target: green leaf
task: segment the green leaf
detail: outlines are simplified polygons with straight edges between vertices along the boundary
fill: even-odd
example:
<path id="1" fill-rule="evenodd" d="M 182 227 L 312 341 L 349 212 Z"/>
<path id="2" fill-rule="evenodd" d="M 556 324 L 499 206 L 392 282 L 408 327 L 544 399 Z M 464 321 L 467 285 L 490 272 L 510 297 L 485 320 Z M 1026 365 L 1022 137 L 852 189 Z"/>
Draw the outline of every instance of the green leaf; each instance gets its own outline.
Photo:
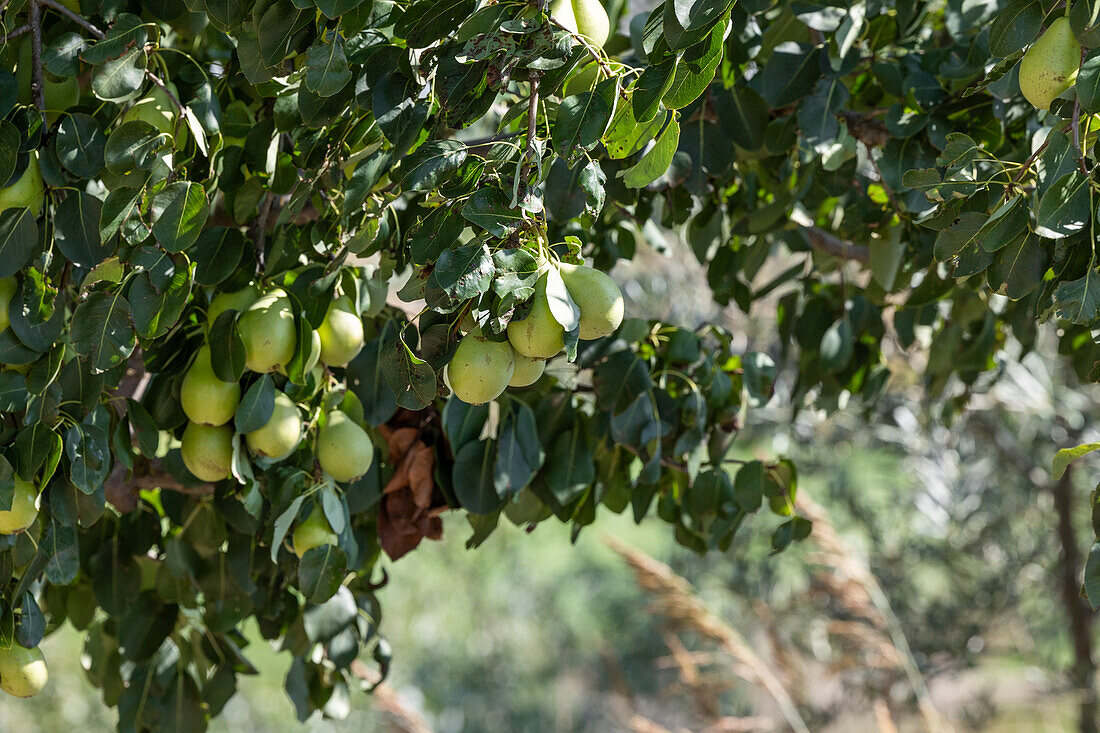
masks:
<path id="1" fill-rule="evenodd" d="M 1093 49 L 1086 57 L 1081 66 L 1075 83 L 1077 96 L 1084 111 L 1091 113 L 1100 112 L 1100 49 Z"/>
<path id="2" fill-rule="evenodd" d="M 1088 224 L 1092 215 L 1089 187 L 1089 178 L 1076 169 L 1056 181 L 1043 194 L 1036 213 L 1037 231 L 1040 235 L 1054 239 L 1069 236 L 1083 230 Z"/>
<path id="3" fill-rule="evenodd" d="M 169 185 L 154 197 L 151 212 L 153 220 L 152 232 L 158 243 L 168 252 L 181 252 L 189 247 L 198 239 L 209 215 L 204 188 L 198 182 L 180 181 Z"/>
<path id="4" fill-rule="evenodd" d="M 497 441 L 497 452 L 494 470 L 494 485 L 498 495 L 507 498 L 515 495 L 530 482 L 541 467 L 544 457 L 538 435 L 535 416 L 530 407 L 517 400 L 509 400 L 504 405 Z"/>
<path id="5" fill-rule="evenodd" d="M 1084 574 L 1084 588 L 1085 594 L 1091 606 L 1094 610 L 1100 607 L 1100 542 L 1096 542 L 1090 549 L 1086 562 Z"/>
<path id="6" fill-rule="evenodd" d="M 630 188 L 642 188 L 665 174 L 669 167 L 675 154 L 679 143 L 680 129 L 677 119 L 673 116 L 653 145 L 634 166 L 619 173 L 625 185 Z"/>
<path id="7" fill-rule="evenodd" d="M 1054 302 L 1060 316 L 1080 325 L 1091 325 L 1100 315 L 1100 273 L 1095 269 L 1091 269 L 1082 277 L 1072 281 L 1065 281 L 1059 284 L 1054 293 Z"/>
<path id="8" fill-rule="evenodd" d="M 800 129 L 805 142 L 816 150 L 835 141 L 840 131 L 838 115 L 848 102 L 850 96 L 847 88 L 840 79 L 822 79 L 816 85 L 813 92 L 799 107 L 797 115 Z"/>
<path id="9" fill-rule="evenodd" d="M 347 556 L 343 550 L 333 545 L 328 544 L 312 548 L 305 553 L 298 565 L 298 587 L 311 603 L 323 603 L 334 596 L 340 588 L 347 571 Z"/>
<path id="10" fill-rule="evenodd" d="M 38 249 L 39 232 L 35 218 L 28 208 L 10 208 L 0 212 L 0 277 L 10 277 L 24 267 Z"/>
<path id="11" fill-rule="evenodd" d="M 403 189 L 407 191 L 423 191 L 435 189 L 455 172 L 461 168 L 467 157 L 467 147 L 462 143 L 452 140 L 428 141 L 402 162 L 403 175 L 400 180 Z"/>
<path id="12" fill-rule="evenodd" d="M 432 274 L 439 286 L 448 296 L 457 301 L 465 300 L 476 297 L 489 290 L 495 270 L 493 259 L 484 244 L 479 243 L 447 250 L 441 253 Z"/>
<path id="13" fill-rule="evenodd" d="M 1070 464 L 1083 456 L 1100 449 L 1100 442 L 1094 442 L 1077 445 L 1073 447 L 1059 450 L 1053 458 L 1051 470 L 1052 477 L 1056 480 L 1061 479 Z"/>
<path id="14" fill-rule="evenodd" d="M 399 37 L 403 37 L 410 48 L 424 48 L 441 39 L 454 31 L 462 21 L 474 11 L 476 4 L 475 0 L 419 0 L 406 10 L 394 27 L 394 33 Z"/>
<path id="15" fill-rule="evenodd" d="M 248 244 L 240 230 L 221 226 L 213 226 L 202 231 L 188 254 L 195 260 L 195 282 L 200 285 L 210 286 L 219 284 L 233 274 L 243 257 Z"/>
<path id="16" fill-rule="evenodd" d="M 821 74 L 819 63 L 819 50 L 813 46 L 791 42 L 785 42 L 776 46 L 761 72 L 752 81 L 753 88 L 761 94 L 771 107 L 782 107 L 797 101 L 810 93 Z"/>
<path id="17" fill-rule="evenodd" d="M 263 427 L 270 419 L 273 413 L 275 401 L 275 392 L 274 381 L 269 374 L 264 374 L 247 389 L 242 398 L 234 416 L 234 423 L 237 431 L 242 434 L 253 432 Z"/>
<path id="18" fill-rule="evenodd" d="M 54 218 L 55 232 L 55 241 L 62 253 L 79 267 L 90 269 L 101 262 L 113 253 L 113 248 L 102 240 L 100 227 L 102 208 L 102 203 L 95 197 L 90 194 L 79 191 L 70 193 L 58 207 Z"/>
<path id="19" fill-rule="evenodd" d="M 717 67 L 723 56 L 726 21 L 717 24 L 705 40 L 682 53 L 676 67 L 673 79 L 662 97 L 663 104 L 670 109 L 681 109 L 693 102 L 706 90 L 714 78 Z"/>
<path id="20" fill-rule="evenodd" d="M 62 118 L 57 132 L 56 143 L 58 157 L 63 166 L 77 176 L 84 178 L 95 178 L 104 166 L 104 154 L 107 138 L 94 118 L 87 114 L 70 112 Z"/>
<path id="21" fill-rule="evenodd" d="M 676 73 L 677 59 L 674 55 L 658 63 L 648 65 L 634 84 L 630 95 L 633 117 L 640 123 L 647 123 L 654 119 L 660 107 L 660 102 L 673 83 Z"/>
<path id="22" fill-rule="evenodd" d="M 466 510 L 474 514 L 489 514 L 501 506 L 504 501 L 497 492 L 494 480 L 494 471 L 496 463 L 496 442 L 491 440 L 478 440 L 464 445 L 457 453 L 452 471 L 452 481 L 456 497 Z"/>
<path id="23" fill-rule="evenodd" d="M 1018 300 L 1032 292 L 1041 284 L 1051 261 L 1050 253 L 1039 238 L 1034 235 L 1018 236 L 1012 244 L 999 250 L 987 274 L 990 286 L 996 291 L 1001 292 L 1013 300 Z"/>
<path id="24" fill-rule="evenodd" d="M 79 355 L 89 362 L 93 373 L 100 373 L 120 364 L 129 357 L 136 345 L 136 336 L 130 318 L 130 305 L 120 292 L 95 291 L 89 294 L 88 298 L 76 308 L 72 320 L 72 333 L 73 345 Z"/>
<path id="25" fill-rule="evenodd" d="M 935 241 L 934 252 L 936 259 L 942 261 L 948 261 L 959 256 L 967 249 L 977 249 L 979 240 L 978 235 L 987 218 L 985 214 L 978 212 L 965 212 L 956 223 L 942 230 Z"/>
<path id="26" fill-rule="evenodd" d="M 169 136 L 160 132 L 148 123 L 138 119 L 125 123 L 113 130 L 107 140 L 104 150 L 104 157 L 107 168 L 114 173 L 126 173 L 136 169 L 149 170 L 157 160 L 158 153 L 170 143 Z"/>
<path id="27" fill-rule="evenodd" d="M 144 83 L 147 60 L 147 55 L 143 47 L 135 47 L 117 59 L 108 60 L 93 70 L 91 88 L 96 97 L 103 100 L 118 103 L 128 101 L 138 95 Z"/>
<path id="28" fill-rule="evenodd" d="M 308 639 L 315 643 L 325 643 L 331 640 L 350 625 L 358 616 L 358 610 L 353 593 L 346 587 L 341 586 L 333 596 L 322 604 L 308 606 L 302 614 L 303 628 Z"/>
<path id="29" fill-rule="evenodd" d="M 696 30 L 707 26 L 725 15 L 733 3 L 732 0 L 669 0 L 675 14 L 676 19 L 685 30 Z"/>
<path id="30" fill-rule="evenodd" d="M 581 149 L 588 149 L 596 145 L 608 127 L 615 109 L 618 85 L 616 76 L 598 83 L 592 91 L 579 93 L 566 98 L 560 103 L 552 134 L 552 142 L 554 150 L 564 157 L 569 157 Z"/>
<path id="31" fill-rule="evenodd" d="M 714 102 L 719 124 L 734 143 L 746 150 L 753 151 L 760 149 L 764 143 L 764 132 L 770 120 L 769 110 L 766 102 L 756 91 L 742 84 L 738 84 L 729 89 L 723 88 L 715 91 Z"/>
<path id="32" fill-rule="evenodd" d="M 525 222 L 522 209 L 510 207 L 510 196 L 500 189 L 493 187 L 485 187 L 477 190 L 462 208 L 462 216 L 471 223 L 486 230 L 495 237 L 505 238 L 523 226 Z"/>
<path id="33" fill-rule="evenodd" d="M 595 466 L 592 453 L 584 434 L 578 426 L 557 436 L 551 445 L 546 457 L 542 475 L 554 497 L 562 504 L 567 504 L 582 494 L 595 481 Z"/>
<path id="34" fill-rule="evenodd" d="M 342 90 L 351 79 L 352 75 L 344 50 L 343 36 L 338 31 L 328 31 L 323 40 L 319 38 L 308 50 L 306 60 L 305 83 L 307 88 L 322 97 L 330 97 Z"/>
<path id="35" fill-rule="evenodd" d="M 385 377 L 396 394 L 398 405 L 413 410 L 421 409 L 431 402 L 438 394 L 437 375 L 428 363 L 414 354 L 401 337 L 388 343 L 382 355 L 382 365 Z"/>
<path id="36" fill-rule="evenodd" d="M 989 31 L 989 47 L 991 55 L 1002 57 L 1008 56 L 1027 47 L 1038 35 L 1042 25 L 1044 13 L 1041 3 L 1036 0 L 1015 0 L 997 14 Z"/>

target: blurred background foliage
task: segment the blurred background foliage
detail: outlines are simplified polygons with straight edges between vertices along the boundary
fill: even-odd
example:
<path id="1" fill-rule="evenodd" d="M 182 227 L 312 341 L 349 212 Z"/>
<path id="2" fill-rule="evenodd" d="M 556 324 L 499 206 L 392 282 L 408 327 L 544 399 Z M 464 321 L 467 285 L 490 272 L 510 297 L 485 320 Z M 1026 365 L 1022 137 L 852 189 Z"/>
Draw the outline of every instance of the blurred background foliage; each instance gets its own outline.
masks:
<path id="1" fill-rule="evenodd" d="M 524 731 L 730 732 L 799 729 L 818 731 L 964 730 L 1001 732 L 1087 730 L 1084 687 L 1095 683 L 1082 664 L 1067 603 L 1057 486 L 1050 480 L 1050 458 L 1058 448 L 1091 439 L 1096 391 L 1055 365 L 1056 333 L 1041 331 L 1038 351 L 1005 363 L 995 385 L 973 389 L 966 412 L 947 424 L 936 417 L 956 413 L 922 397 L 920 357 L 897 348 L 888 355 L 893 379 L 877 403 L 827 415 L 789 407 L 790 375 L 780 381 L 773 407 L 758 411 L 738 441 L 740 458 L 788 454 L 799 468 L 799 506 L 816 521 L 812 538 L 776 556 L 766 554 L 771 527 L 762 522 L 746 527 L 728 553 L 699 557 L 679 546 L 657 524 L 606 515 L 571 544 L 566 526 L 504 527 L 474 552 L 464 547 L 471 530 L 459 516 L 447 517 L 443 539 L 405 557 L 380 596 L 386 610 L 382 629 L 394 651 L 390 678 L 377 696 L 354 695 L 347 720 L 296 723 L 290 702 L 278 685 L 291 660 L 252 634 L 248 654 L 262 674 L 248 679 L 211 730 L 237 733 L 295 731 Z M 762 307 L 751 320 L 695 300 L 703 275 L 672 241 L 666 257 L 651 252 L 615 272 L 630 300 L 629 312 L 693 323 L 716 322 L 735 330 L 750 348 L 766 348 L 775 326 Z M 32 701 L 0 700 L 0 732 L 112 731 L 117 721 L 83 678 L 79 635 L 67 626 L 44 642 L 53 678 L 47 691 Z M 1080 548 L 1089 537 L 1086 471 L 1078 469 L 1061 487 L 1077 509 L 1068 530 Z M 1091 613 L 1077 618 L 1091 641 Z"/>

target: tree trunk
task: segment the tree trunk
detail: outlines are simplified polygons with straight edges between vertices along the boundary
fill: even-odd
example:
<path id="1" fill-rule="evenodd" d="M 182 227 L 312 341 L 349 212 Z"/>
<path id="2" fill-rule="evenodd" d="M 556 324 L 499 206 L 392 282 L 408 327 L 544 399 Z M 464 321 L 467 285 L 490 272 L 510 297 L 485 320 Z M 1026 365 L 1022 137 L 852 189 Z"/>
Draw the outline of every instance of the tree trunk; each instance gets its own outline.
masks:
<path id="1" fill-rule="evenodd" d="M 1080 696 L 1080 709 L 1079 730 L 1083 733 L 1098 733 L 1098 704 L 1091 633 L 1093 615 L 1091 609 L 1080 593 L 1081 556 L 1078 548 L 1072 520 L 1073 499 L 1072 470 L 1067 470 L 1053 487 L 1053 497 L 1058 519 L 1058 532 L 1062 557 L 1060 579 L 1061 589 L 1069 621 L 1069 627 L 1074 653 L 1074 665 L 1072 671 L 1072 680 Z"/>

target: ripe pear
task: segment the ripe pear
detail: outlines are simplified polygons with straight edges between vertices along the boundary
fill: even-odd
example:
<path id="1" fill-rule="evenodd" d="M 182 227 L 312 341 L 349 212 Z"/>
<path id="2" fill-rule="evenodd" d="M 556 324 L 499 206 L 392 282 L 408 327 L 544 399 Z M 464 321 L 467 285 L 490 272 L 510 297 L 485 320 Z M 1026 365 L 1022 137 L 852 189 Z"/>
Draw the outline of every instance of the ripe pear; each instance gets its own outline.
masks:
<path id="1" fill-rule="evenodd" d="M 15 534 L 24 530 L 31 526 L 37 517 L 38 511 L 36 504 L 38 492 L 34 485 L 15 476 L 15 486 L 11 509 L 0 511 L 0 535 L 6 535 Z"/>
<path id="2" fill-rule="evenodd" d="M 246 434 L 246 442 L 251 449 L 258 454 L 276 460 L 281 460 L 291 454 L 300 443 L 302 435 L 302 421 L 296 404 L 284 392 L 276 392 L 275 403 L 271 417 L 265 425 L 255 431 Z"/>
<path id="3" fill-rule="evenodd" d="M 318 505 L 306 519 L 297 526 L 292 534 L 292 541 L 293 551 L 301 559 L 309 550 L 319 546 L 330 545 L 337 545 L 338 537 L 332 530 L 320 507 Z"/>
<path id="4" fill-rule="evenodd" d="M 462 338 L 447 368 L 450 387 L 457 398 L 469 404 L 480 404 L 491 401 L 500 395 L 512 379 L 515 367 L 515 353 L 508 342 L 492 342 L 475 330 Z"/>
<path id="5" fill-rule="evenodd" d="M 508 339 L 516 353 L 533 358 L 549 358 L 560 352 L 564 347 L 564 330 L 551 313 L 546 294 L 546 275 L 544 274 L 537 282 L 530 313 L 524 320 L 510 322 L 507 328 Z"/>
<path id="6" fill-rule="evenodd" d="M 283 289 L 275 289 L 255 302 L 239 318 L 238 329 L 245 345 L 247 368 L 255 372 L 264 373 L 275 371 L 280 367 L 284 367 L 293 358 L 296 346 L 296 332 L 291 302 Z"/>
<path id="7" fill-rule="evenodd" d="M 232 418 L 240 402 L 241 390 L 239 383 L 221 381 L 212 369 L 210 348 L 203 345 L 182 381 L 180 392 L 180 400 L 184 413 L 192 422 L 210 426 L 224 425 Z"/>
<path id="8" fill-rule="evenodd" d="M 1032 45 L 1021 60 L 1019 70 L 1019 82 L 1021 90 L 1029 102 L 1039 109 L 1048 110 L 1053 100 L 1074 83 L 1079 69 L 1081 47 L 1071 29 L 1069 19 L 1063 16 L 1054 21 L 1050 26 Z"/>
<path id="9" fill-rule="evenodd" d="M 508 383 L 508 387 L 525 387 L 535 383 L 544 373 L 546 364 L 546 360 L 527 357 L 520 354 L 515 354 L 515 368 L 512 377 Z"/>
<path id="10" fill-rule="evenodd" d="M 319 430 L 316 446 L 316 456 L 324 472 L 334 479 L 341 482 L 353 481 L 366 473 L 372 464 L 374 448 L 367 432 L 341 411 L 335 410 L 328 414 L 324 426 Z"/>
<path id="11" fill-rule="evenodd" d="M 261 294 L 259 289 L 254 283 L 242 289 L 232 292 L 221 292 L 213 297 L 207 310 L 207 323 L 212 326 L 220 314 L 227 310 L 245 311 L 260 298 Z"/>
<path id="12" fill-rule="evenodd" d="M 560 271 L 567 289 L 580 310 L 579 327 L 579 338 L 587 340 L 600 338 L 614 332 L 622 322 L 624 314 L 624 301 L 621 291 L 611 277 L 599 270 L 586 266 L 560 263 Z"/>
<path id="13" fill-rule="evenodd" d="M 4 331 L 10 325 L 9 310 L 9 304 L 17 288 L 17 284 L 15 279 L 11 277 L 0 278 L 0 332 Z"/>
<path id="14" fill-rule="evenodd" d="M 554 0 L 550 6 L 550 14 L 565 28 L 584 37 L 592 44 L 597 47 L 602 47 L 610 34 L 610 25 L 608 16 L 602 4 L 597 0 Z"/>
<path id="15" fill-rule="evenodd" d="M 331 304 L 321 324 L 317 330 L 320 337 L 321 349 L 321 361 L 329 366 L 340 367 L 345 366 L 360 352 L 364 344 L 364 332 L 362 319 L 349 298 L 344 295 Z"/>
<path id="16" fill-rule="evenodd" d="M 233 452 L 232 440 L 234 431 L 229 426 L 206 426 L 190 422 L 185 429 L 181 443 L 181 455 L 188 470 L 197 478 L 206 482 L 214 482 L 230 477 Z"/>
<path id="17" fill-rule="evenodd" d="M 11 185 L 5 188 L 0 188 L 0 212 L 10 208 L 28 207 L 32 215 L 36 218 L 41 212 L 44 204 L 45 186 L 38 163 L 37 154 L 32 152 L 27 166 L 20 178 Z"/>
<path id="18" fill-rule="evenodd" d="M 26 698 L 39 694 L 48 683 L 48 670 L 44 655 L 38 647 L 27 649 L 15 642 L 10 649 L 0 649 L 0 690 L 17 697 Z"/>

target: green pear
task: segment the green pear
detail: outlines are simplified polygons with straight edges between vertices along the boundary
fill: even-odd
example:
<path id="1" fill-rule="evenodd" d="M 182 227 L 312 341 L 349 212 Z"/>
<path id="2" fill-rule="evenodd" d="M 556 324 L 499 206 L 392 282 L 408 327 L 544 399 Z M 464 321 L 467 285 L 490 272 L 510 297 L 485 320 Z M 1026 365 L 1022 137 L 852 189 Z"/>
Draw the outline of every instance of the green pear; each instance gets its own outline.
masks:
<path id="1" fill-rule="evenodd" d="M 1019 70 L 1019 82 L 1021 90 L 1029 102 L 1038 109 L 1048 110 L 1053 100 L 1073 84 L 1078 73 L 1081 47 L 1071 29 L 1069 19 L 1063 16 L 1054 21 L 1044 33 L 1032 45 L 1021 60 Z"/>
<path id="2" fill-rule="evenodd" d="M 550 6 L 550 14 L 565 28 L 584 37 L 594 46 L 601 47 L 605 44 L 610 33 L 610 25 L 608 16 L 602 4 L 597 0 L 554 0 Z"/>
<path id="3" fill-rule="evenodd" d="M 221 381 L 212 369 L 210 348 L 203 346 L 185 375 L 180 388 L 180 401 L 184 412 L 190 421 L 204 425 L 215 426 L 226 424 L 232 418 L 240 402 L 241 390 L 239 383 Z"/>
<path id="4" fill-rule="evenodd" d="M 45 186 L 38 162 L 37 153 L 32 152 L 27 166 L 22 175 L 11 185 L 5 188 L 0 188 L 0 212 L 10 208 L 16 208 L 25 207 L 30 209 L 32 215 L 36 217 L 41 213 L 44 204 Z"/>
<path id="5" fill-rule="evenodd" d="M 302 421 L 296 404 L 284 392 L 277 392 L 273 412 L 267 423 L 255 431 L 246 434 L 245 438 L 248 445 L 255 453 L 276 460 L 281 460 L 291 454 L 300 443 L 302 435 Z"/>
<path id="6" fill-rule="evenodd" d="M 512 379 L 515 367 L 515 353 L 509 343 L 491 341 L 482 336 L 478 330 L 463 337 L 447 367 L 449 385 L 457 398 L 469 404 L 480 404 L 491 401 L 500 395 Z"/>
<path id="7" fill-rule="evenodd" d="M 241 312 L 246 310 L 261 297 L 261 293 L 257 285 L 252 284 L 242 289 L 231 292 L 220 292 L 213 297 L 207 310 L 207 323 L 212 326 L 220 315 L 227 310 L 235 310 Z"/>
<path id="8" fill-rule="evenodd" d="M 34 485 L 15 476 L 15 486 L 11 509 L 0 511 L 0 535 L 16 534 L 30 527 L 36 519 L 38 513 L 37 504 L 38 492 Z"/>
<path id="9" fill-rule="evenodd" d="M 17 288 L 17 283 L 15 279 L 11 277 L 0 278 L 0 332 L 6 330 L 10 324 L 9 311 L 9 306 Z"/>
<path id="10" fill-rule="evenodd" d="M 547 277 L 544 273 L 537 282 L 530 312 L 524 320 L 510 322 L 507 328 L 508 339 L 516 353 L 533 358 L 549 358 L 560 352 L 564 347 L 564 330 L 551 313 L 546 294 L 546 283 Z"/>
<path id="11" fill-rule="evenodd" d="M 297 526 L 292 534 L 292 541 L 293 551 L 301 559 L 309 550 L 319 546 L 330 545 L 337 545 L 338 537 L 332 530 L 320 507 L 316 506 L 309 516 Z"/>
<path id="12" fill-rule="evenodd" d="M 44 655 L 38 647 L 27 649 L 16 642 L 8 649 L 0 649 L 0 690 L 16 697 L 27 698 L 37 695 L 44 689 L 48 681 L 48 670 Z"/>
<path id="13" fill-rule="evenodd" d="M 344 296 L 332 303 L 317 331 L 320 337 L 321 349 L 320 360 L 327 365 L 337 367 L 345 366 L 360 352 L 364 344 L 364 332 L 362 319 L 349 298 Z"/>
<path id="14" fill-rule="evenodd" d="M 580 311 L 579 324 L 579 338 L 587 340 L 600 338 L 614 332 L 622 322 L 624 314 L 624 301 L 621 291 L 610 276 L 599 270 L 586 266 L 560 263 L 560 271 L 567 289 Z"/>
<path id="15" fill-rule="evenodd" d="M 374 448 L 369 436 L 364 429 L 354 422 L 343 411 L 335 410 L 327 415 L 325 423 L 319 431 L 316 446 L 316 456 L 324 472 L 337 481 L 343 482 L 352 481 L 364 475 L 372 464 Z"/>
<path id="16" fill-rule="evenodd" d="M 254 372 L 265 373 L 275 371 L 280 367 L 284 367 L 294 356 L 296 345 L 296 332 L 291 302 L 283 289 L 275 289 L 252 304 L 239 318 L 238 330 L 245 344 L 246 367 Z"/>
<path id="17" fill-rule="evenodd" d="M 227 426 L 207 426 L 190 422 L 185 429 L 181 442 L 181 455 L 188 470 L 197 478 L 205 482 L 215 482 L 229 477 L 231 473 L 233 450 L 232 442 L 233 430 Z"/>
<path id="18" fill-rule="evenodd" d="M 152 126 L 159 132 L 175 137 L 173 147 L 177 150 L 183 149 L 188 140 L 188 129 L 186 123 L 181 121 L 177 128 L 178 110 L 167 93 L 158 86 L 154 86 L 150 94 L 140 99 L 125 111 L 119 121 L 119 125 L 132 121 L 143 121 Z M 173 85 L 169 84 L 168 87 L 178 99 L 178 93 Z"/>
<path id="19" fill-rule="evenodd" d="M 535 383 L 544 373 L 546 364 L 546 360 L 527 357 L 520 354 L 515 354 L 515 367 L 512 377 L 508 383 L 508 387 L 525 387 Z"/>
<path id="20" fill-rule="evenodd" d="M 75 76 L 57 77 L 47 71 L 43 75 L 43 91 L 46 113 L 47 127 L 51 127 L 63 112 L 76 105 L 79 99 L 79 84 Z M 18 101 L 26 105 L 34 104 L 31 88 L 32 80 L 32 44 L 30 36 L 25 36 L 18 50 L 18 60 L 15 71 Z"/>

